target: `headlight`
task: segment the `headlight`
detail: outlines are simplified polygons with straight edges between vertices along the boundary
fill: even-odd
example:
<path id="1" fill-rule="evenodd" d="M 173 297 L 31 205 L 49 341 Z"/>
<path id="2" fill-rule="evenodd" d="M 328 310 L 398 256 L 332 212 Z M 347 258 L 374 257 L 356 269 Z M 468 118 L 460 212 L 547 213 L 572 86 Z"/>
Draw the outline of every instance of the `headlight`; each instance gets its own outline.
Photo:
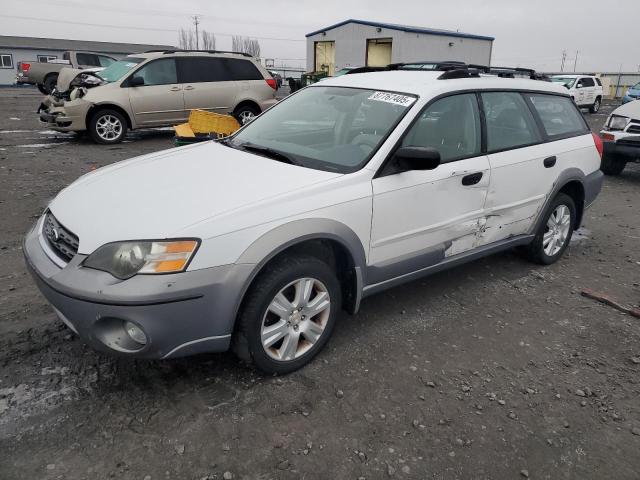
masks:
<path id="1" fill-rule="evenodd" d="M 137 274 L 156 274 L 181 272 L 185 270 L 198 247 L 200 241 L 193 239 L 185 240 L 155 241 L 137 241 L 117 242 L 104 245 L 91 254 L 82 264 L 86 267 L 105 271 L 120 279 L 127 279 Z"/>
<path id="2" fill-rule="evenodd" d="M 630 121 L 630 119 L 626 117 L 620 116 L 612 115 L 608 121 L 608 125 L 611 130 L 624 130 L 624 129 Z"/>

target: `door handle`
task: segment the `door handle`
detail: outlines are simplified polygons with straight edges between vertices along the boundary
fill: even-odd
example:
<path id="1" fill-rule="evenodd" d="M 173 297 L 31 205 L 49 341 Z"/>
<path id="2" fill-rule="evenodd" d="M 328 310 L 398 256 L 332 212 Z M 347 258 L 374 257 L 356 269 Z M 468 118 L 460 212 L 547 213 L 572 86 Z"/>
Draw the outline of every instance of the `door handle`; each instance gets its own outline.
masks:
<path id="1" fill-rule="evenodd" d="M 545 158 L 543 162 L 545 168 L 550 168 L 554 166 L 555 166 L 557 160 L 556 156 L 550 156 L 552 157 Z"/>
<path id="2" fill-rule="evenodd" d="M 189 85 L 187 86 L 186 87 L 185 85 L 184 90 L 193 90 L 194 88 L 193 86 Z"/>
<path id="3" fill-rule="evenodd" d="M 462 185 L 467 186 L 469 186 L 477 184 L 481 180 L 483 176 L 483 172 L 479 172 L 467 175 L 462 178 Z"/>
<path id="4" fill-rule="evenodd" d="M 180 89 L 180 87 L 176 86 L 172 87 L 171 86 L 170 91 L 179 91 Z"/>

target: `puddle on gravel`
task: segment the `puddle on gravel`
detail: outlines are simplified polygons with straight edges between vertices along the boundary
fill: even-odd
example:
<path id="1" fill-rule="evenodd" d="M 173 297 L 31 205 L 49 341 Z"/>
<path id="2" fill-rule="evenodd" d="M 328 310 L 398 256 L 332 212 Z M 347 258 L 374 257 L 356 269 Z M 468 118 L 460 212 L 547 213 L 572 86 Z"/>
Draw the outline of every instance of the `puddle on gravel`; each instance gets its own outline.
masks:
<path id="1" fill-rule="evenodd" d="M 17 145 L 14 147 L 19 148 L 48 148 L 69 143 L 70 142 L 57 142 L 55 143 L 49 143 L 33 144 Z"/>

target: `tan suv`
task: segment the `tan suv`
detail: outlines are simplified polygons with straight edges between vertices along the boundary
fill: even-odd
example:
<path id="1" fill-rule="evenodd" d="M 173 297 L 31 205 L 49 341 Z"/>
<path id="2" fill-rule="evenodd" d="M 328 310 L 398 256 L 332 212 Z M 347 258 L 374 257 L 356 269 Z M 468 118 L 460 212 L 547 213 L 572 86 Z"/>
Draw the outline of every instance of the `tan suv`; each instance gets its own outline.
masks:
<path id="1" fill-rule="evenodd" d="M 59 131 L 87 131 L 94 141 L 104 144 L 118 143 L 124 138 L 128 129 L 168 126 L 185 122 L 191 109 L 200 109 L 221 113 L 232 113 L 244 124 L 276 102 L 276 83 L 267 70 L 255 59 L 243 53 L 212 51 L 191 51 L 172 50 L 130 55 L 100 71 L 79 73 L 68 85 L 61 86 L 48 97 L 39 110 L 41 120 L 47 127 Z"/>

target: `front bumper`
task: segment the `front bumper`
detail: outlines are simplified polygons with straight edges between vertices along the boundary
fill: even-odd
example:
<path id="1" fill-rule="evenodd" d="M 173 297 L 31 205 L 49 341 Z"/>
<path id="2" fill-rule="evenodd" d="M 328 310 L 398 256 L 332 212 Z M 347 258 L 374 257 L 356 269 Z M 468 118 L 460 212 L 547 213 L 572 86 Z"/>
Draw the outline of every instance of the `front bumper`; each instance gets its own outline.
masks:
<path id="1" fill-rule="evenodd" d="M 603 140 L 603 156 L 611 156 L 628 161 L 635 161 L 640 159 L 640 135 L 632 135 L 622 132 L 602 131 L 601 136 Z"/>
<path id="2" fill-rule="evenodd" d="M 46 127 L 54 130 L 63 132 L 76 131 L 83 131 L 87 129 L 86 118 L 92 103 L 79 99 L 65 102 L 63 106 L 56 106 L 45 103 L 41 104 L 38 110 L 40 122 Z"/>
<path id="3" fill-rule="evenodd" d="M 41 220 L 25 237 L 23 248 L 27 266 L 41 292 L 52 305 L 60 318 L 88 344 L 97 350 L 115 354 L 147 359 L 172 358 L 206 352 L 224 351 L 228 349 L 236 313 L 244 287 L 253 265 L 229 265 L 176 274 L 158 275 L 139 275 L 125 281 L 119 280 L 107 273 L 83 267 L 82 262 L 86 256 L 78 254 L 65 266 L 61 267 L 52 260 L 46 241 L 40 233 Z M 133 342 L 124 329 L 124 321 L 130 321 L 143 330 L 147 338 L 147 344 L 142 346 Z"/>

